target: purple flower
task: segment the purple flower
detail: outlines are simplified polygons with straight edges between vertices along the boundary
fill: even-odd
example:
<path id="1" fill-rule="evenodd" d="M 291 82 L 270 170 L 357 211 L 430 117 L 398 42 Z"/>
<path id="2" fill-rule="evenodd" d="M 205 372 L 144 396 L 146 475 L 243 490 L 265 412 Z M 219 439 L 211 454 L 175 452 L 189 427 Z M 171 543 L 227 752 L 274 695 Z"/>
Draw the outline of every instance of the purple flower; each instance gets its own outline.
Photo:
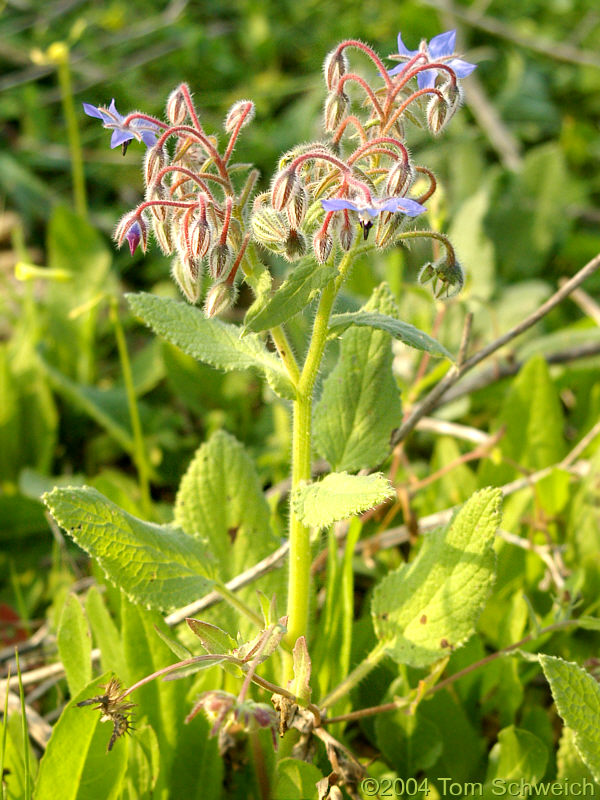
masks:
<path id="1" fill-rule="evenodd" d="M 404 197 L 389 197 L 387 198 L 376 198 L 370 201 L 356 199 L 352 200 L 345 198 L 326 199 L 321 201 L 323 208 L 327 211 L 350 210 L 357 212 L 359 217 L 359 222 L 363 229 L 365 240 L 373 223 L 373 219 L 383 212 L 400 212 L 413 218 L 427 210 L 424 206 L 414 200 Z"/>
<path id="2" fill-rule="evenodd" d="M 452 30 L 433 37 L 428 44 L 424 39 L 417 50 L 410 50 L 404 45 L 400 32 L 398 36 L 398 53 L 396 57 L 403 61 L 409 60 L 414 56 L 420 53 L 426 54 L 427 62 L 422 61 L 418 64 L 440 62 L 445 64 L 455 72 L 457 78 L 463 78 L 467 76 L 478 66 L 454 56 L 456 31 Z M 417 77 L 418 87 L 421 89 L 434 87 L 437 73 L 442 72 L 447 77 L 447 72 L 433 69 L 419 71 Z M 399 65 L 388 72 L 389 76 L 393 76 L 401 72 L 405 68 L 403 64 Z"/>
<path id="3" fill-rule="evenodd" d="M 88 115 L 102 120 L 104 128 L 113 130 L 111 141 L 111 148 L 123 145 L 134 139 L 141 141 L 148 147 L 152 147 L 156 144 L 157 138 L 158 126 L 147 120 L 135 118 L 126 126 L 124 122 L 126 118 L 117 111 L 114 99 L 113 98 L 109 107 L 96 107 L 88 103 L 83 103 L 84 112 Z"/>

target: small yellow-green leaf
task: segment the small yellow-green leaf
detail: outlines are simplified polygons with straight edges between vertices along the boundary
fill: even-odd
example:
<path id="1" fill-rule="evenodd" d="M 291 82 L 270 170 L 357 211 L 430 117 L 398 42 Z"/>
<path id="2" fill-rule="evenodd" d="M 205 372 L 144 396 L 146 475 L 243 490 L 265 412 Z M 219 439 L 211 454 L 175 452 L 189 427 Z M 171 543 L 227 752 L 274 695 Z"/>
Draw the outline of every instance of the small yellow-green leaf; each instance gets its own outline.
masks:
<path id="1" fill-rule="evenodd" d="M 394 489 L 384 475 L 380 473 L 364 476 L 350 475 L 345 472 L 329 473 L 323 480 L 299 487 L 292 496 L 292 504 L 297 515 L 305 525 L 317 528 L 325 528 L 338 521 L 370 509 L 395 495 Z"/>
<path id="2" fill-rule="evenodd" d="M 421 549 L 414 561 L 387 575 L 375 589 L 372 610 L 376 633 L 386 646 L 386 651 L 395 661 L 417 667 L 422 667 L 442 658 L 464 643 L 475 632 L 475 625 L 490 591 L 494 578 L 495 562 L 493 543 L 500 520 L 500 489 L 484 489 L 475 494 L 460 510 L 445 530 L 438 530 L 426 535 Z"/>

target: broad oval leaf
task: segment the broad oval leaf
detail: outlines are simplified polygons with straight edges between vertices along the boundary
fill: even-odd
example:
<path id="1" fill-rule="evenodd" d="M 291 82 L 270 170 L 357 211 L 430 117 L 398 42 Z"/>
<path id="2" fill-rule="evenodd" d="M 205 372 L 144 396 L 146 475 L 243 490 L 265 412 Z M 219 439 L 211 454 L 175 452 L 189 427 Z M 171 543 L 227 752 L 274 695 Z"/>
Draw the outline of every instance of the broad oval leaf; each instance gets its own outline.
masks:
<path id="1" fill-rule="evenodd" d="M 322 481 L 302 485 L 293 493 L 292 502 L 295 513 L 306 526 L 323 529 L 338 521 L 355 515 L 371 508 L 394 496 L 395 492 L 387 478 L 381 473 L 364 476 L 349 475 L 345 472 L 328 474 Z"/>
<path id="2" fill-rule="evenodd" d="M 160 611 L 188 604 L 210 590 L 213 582 L 207 575 L 210 564 L 210 557 L 203 543 L 174 527 L 145 522 L 129 514 L 91 487 L 55 488 L 43 496 L 43 500 L 57 523 L 87 552 L 97 560 L 110 581 L 121 588 L 132 601 Z"/>
<path id="3" fill-rule="evenodd" d="M 60 658 L 64 666 L 68 685 L 71 695 L 75 694 L 92 679 L 91 654 L 91 637 L 87 620 L 78 597 L 74 594 L 69 594 L 63 608 L 57 633 L 57 642 Z"/>
<path id="4" fill-rule="evenodd" d="M 406 322 L 376 311 L 360 311 L 332 315 L 329 326 L 330 331 L 340 333 L 351 325 L 362 327 L 369 327 L 387 332 L 396 339 L 413 348 L 427 352 L 436 357 L 444 357 L 454 362 L 453 357 L 447 349 L 436 340 L 423 331 Z"/>
<path id="5" fill-rule="evenodd" d="M 458 512 L 446 530 L 438 530 L 426 535 L 420 552 L 412 563 L 404 565 L 384 578 L 375 589 L 372 610 L 376 633 L 386 646 L 386 651 L 395 661 L 421 668 L 448 655 L 471 636 L 495 578 L 494 537 L 500 522 L 501 491 L 497 489 L 484 489 L 475 494 Z"/>
<path id="6" fill-rule="evenodd" d="M 560 715 L 567 726 L 573 731 L 575 747 L 596 781 L 600 781 L 600 687 L 591 675 L 576 664 L 556 657 L 540 654 L 539 659 L 546 677 L 551 687 L 553 697 Z"/>
<path id="7" fill-rule="evenodd" d="M 214 318 L 207 318 L 200 309 L 185 303 L 144 293 L 126 295 L 131 310 L 159 335 L 193 357 L 214 367 L 226 371 L 253 368 L 261 370 L 274 391 L 286 398 L 294 398 L 293 389 L 278 358 L 268 351 L 259 337 L 253 334 L 240 338 L 240 328 Z"/>

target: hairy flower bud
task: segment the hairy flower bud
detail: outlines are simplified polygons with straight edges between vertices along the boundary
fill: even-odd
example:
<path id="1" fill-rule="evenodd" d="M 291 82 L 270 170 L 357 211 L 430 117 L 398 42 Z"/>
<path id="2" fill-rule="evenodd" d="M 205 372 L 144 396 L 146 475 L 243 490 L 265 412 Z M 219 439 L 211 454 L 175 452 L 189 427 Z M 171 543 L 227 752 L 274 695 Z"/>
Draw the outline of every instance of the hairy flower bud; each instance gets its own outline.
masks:
<path id="1" fill-rule="evenodd" d="M 144 254 L 147 249 L 148 225 L 144 214 L 134 211 L 126 214 L 119 222 L 115 231 L 114 238 L 119 248 L 126 239 L 132 256 L 140 243 Z"/>
<path id="2" fill-rule="evenodd" d="M 203 258 L 207 253 L 211 243 L 212 233 L 210 225 L 205 214 L 201 214 L 193 220 L 189 230 L 189 245 L 192 255 L 197 258 Z"/>
<path id="3" fill-rule="evenodd" d="M 435 136 L 440 134 L 452 116 L 453 112 L 449 103 L 445 100 L 440 99 L 437 95 L 433 95 L 428 105 L 426 119 L 427 117 L 427 125 L 431 133 Z"/>
<path id="4" fill-rule="evenodd" d="M 354 230 L 347 217 L 346 217 L 339 229 L 338 236 L 341 248 L 345 251 L 349 251 L 351 249 L 355 234 L 354 235 Z"/>
<path id="5" fill-rule="evenodd" d="M 166 221 L 161 221 L 153 220 L 152 223 L 153 233 L 160 248 L 165 255 L 172 255 L 175 249 L 171 233 L 170 226 Z"/>
<path id="6" fill-rule="evenodd" d="M 292 200 L 299 187 L 298 179 L 295 170 L 287 169 L 278 173 L 274 179 L 271 190 L 271 200 L 273 208 L 277 211 L 282 211 Z"/>
<path id="7" fill-rule="evenodd" d="M 168 211 L 167 207 L 162 204 L 163 201 L 168 199 L 168 194 L 165 188 L 160 184 L 154 184 L 147 189 L 145 200 L 153 203 L 149 208 L 153 218 L 160 222 L 166 221 Z"/>
<path id="8" fill-rule="evenodd" d="M 303 234 L 299 231 L 295 229 L 291 229 L 290 231 L 284 247 L 284 256 L 288 261 L 292 262 L 297 260 L 306 254 L 307 248 L 307 243 Z"/>
<path id="9" fill-rule="evenodd" d="M 187 111 L 184 95 L 180 87 L 177 87 L 169 96 L 166 106 L 166 115 L 172 125 L 182 125 L 186 119 Z"/>
<path id="10" fill-rule="evenodd" d="M 286 206 L 286 211 L 289 223 L 291 228 L 299 228 L 304 220 L 308 206 L 308 195 L 305 188 L 301 185 L 300 185 L 297 192 L 293 196 L 292 201 Z"/>
<path id="11" fill-rule="evenodd" d="M 347 73 L 349 65 L 344 51 L 337 48 L 327 55 L 323 67 L 326 84 L 329 91 L 334 90 L 341 77 Z"/>
<path id="12" fill-rule="evenodd" d="M 208 258 L 209 274 L 214 281 L 226 280 L 233 264 L 233 254 L 228 244 L 219 242 L 212 247 L 209 253 Z"/>
<path id="13" fill-rule="evenodd" d="M 186 255 L 184 256 L 178 256 L 173 260 L 171 270 L 172 276 L 186 298 L 190 303 L 194 304 L 199 300 L 201 289 L 201 274 L 198 261 Z"/>
<path id="14" fill-rule="evenodd" d="M 326 131 L 333 132 L 346 115 L 349 105 L 349 98 L 344 92 L 334 91 L 328 95 L 325 103 L 324 114 L 324 126 Z"/>
<path id="15" fill-rule="evenodd" d="M 375 242 L 378 247 L 384 248 L 392 244 L 405 219 L 401 214 L 393 213 L 384 213 L 379 216 L 375 236 Z"/>
<path id="16" fill-rule="evenodd" d="M 323 231 L 321 228 L 314 237 L 313 240 L 313 249 L 318 263 L 324 263 L 329 257 L 331 253 L 333 245 L 333 240 L 328 231 Z"/>
<path id="17" fill-rule="evenodd" d="M 165 148 L 156 146 L 147 149 L 144 162 L 144 178 L 146 187 L 152 186 L 155 182 L 160 171 L 167 163 L 167 154 Z"/>
<path id="18" fill-rule="evenodd" d="M 254 102 L 247 100 L 240 100 L 232 105 L 228 113 L 224 122 L 224 128 L 227 133 L 232 133 L 236 126 L 241 123 L 241 128 L 250 123 L 254 117 L 255 113 Z"/>
<path id="19" fill-rule="evenodd" d="M 254 238 L 261 244 L 268 246 L 279 246 L 283 245 L 289 234 L 289 229 L 285 222 L 283 215 L 276 212 L 271 208 L 263 206 L 253 213 L 251 220 L 251 227 Z"/>
<path id="20" fill-rule="evenodd" d="M 206 295 L 204 306 L 205 316 L 210 317 L 217 316 L 225 311 L 234 305 L 237 295 L 237 287 L 222 281 L 212 285 Z"/>
<path id="21" fill-rule="evenodd" d="M 389 196 L 405 196 L 415 179 L 415 171 L 410 161 L 401 160 L 395 163 L 388 174 L 386 184 L 386 194 Z"/>

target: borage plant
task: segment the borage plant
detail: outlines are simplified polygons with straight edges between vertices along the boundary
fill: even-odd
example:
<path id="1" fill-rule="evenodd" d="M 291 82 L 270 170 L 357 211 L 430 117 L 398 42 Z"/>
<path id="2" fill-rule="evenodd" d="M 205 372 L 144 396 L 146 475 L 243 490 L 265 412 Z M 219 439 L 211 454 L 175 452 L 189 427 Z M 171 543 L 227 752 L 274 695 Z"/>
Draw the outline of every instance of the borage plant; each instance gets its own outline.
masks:
<path id="1" fill-rule="evenodd" d="M 369 761 L 344 739 L 347 720 L 407 708 L 413 715 L 422 700 L 436 692 L 451 655 L 472 636 L 495 576 L 493 544 L 500 517 L 500 489 L 482 489 L 453 514 L 433 516 L 447 526 L 427 534 L 415 558 L 384 576 L 375 587 L 370 605 L 375 639 L 352 649 L 353 592 L 352 557 L 362 526 L 351 518 L 387 504 L 397 492 L 379 468 L 417 422 L 419 413 L 402 421 L 401 399 L 393 370 L 392 339 L 452 363 L 455 359 L 435 338 L 401 320 L 391 288 L 382 283 L 360 310 L 349 308 L 343 286 L 357 258 L 419 239 L 434 239 L 436 257 L 422 267 L 419 280 L 431 284 L 436 298 L 452 297 L 464 286 L 464 272 L 446 235 L 418 225 L 437 186 L 432 170 L 415 162 L 406 144 L 406 129 L 415 123 L 439 136 L 463 101 L 460 80 L 476 68 L 454 54 L 455 33 L 450 31 L 410 52 L 399 37 L 398 66 L 388 72 L 379 56 L 361 41 L 343 41 L 325 59 L 324 139 L 295 147 L 281 157 L 269 191 L 253 195 L 258 172 L 232 160 L 240 132 L 255 116 L 252 101 L 238 101 L 225 116 L 225 146 L 204 128 L 186 84 L 175 89 L 166 103 L 167 122 L 136 111 L 122 117 L 113 101 L 108 108 L 84 105 L 112 134 L 111 146 L 126 149 L 133 139 L 145 144 L 145 199 L 116 226 L 116 242 L 146 251 L 151 237 L 172 260 L 172 275 L 189 303 L 147 294 L 128 295 L 131 310 L 160 336 L 196 358 L 220 370 L 255 369 L 293 413 L 290 483 L 271 498 L 285 502 L 290 534 L 282 546 L 254 467 L 242 445 L 222 431 L 201 446 L 180 485 L 171 525 L 137 519 L 91 488 L 57 488 L 44 498 L 53 517 L 100 565 L 111 582 L 123 590 L 122 647 L 99 629 L 104 666 L 121 669 L 129 688 L 109 676 L 80 689 L 72 705 L 95 705 L 113 726 L 108 745 L 114 758 L 131 726 L 133 699 L 139 702 L 136 725 L 147 767 L 152 761 L 150 742 L 160 741 L 159 787 L 175 786 L 178 758 L 199 762 L 198 778 L 211 796 L 220 797 L 223 763 L 226 788 L 244 768 L 264 797 L 340 797 L 340 787 L 356 798 Z M 170 664 L 154 659 L 154 671 L 142 677 L 133 666 L 142 648 L 155 654 L 148 614 L 139 607 L 172 612 L 165 620 L 172 626 L 185 620 L 204 651 L 200 655 L 156 628 L 180 660 Z M 196 698 L 186 720 L 203 715 L 210 721 L 187 751 L 167 708 L 182 699 L 167 686 L 147 695 L 154 679 L 182 677 L 216 665 L 195 678 Z M 398 665 L 397 695 L 378 708 L 351 710 L 350 692 L 387 657 Z M 316 602 L 310 569 L 323 531 L 328 531 L 328 583 Z M 242 282 L 256 295 L 240 326 L 217 318 L 234 305 Z M 289 320 L 309 309 L 313 326 L 303 347 L 291 344 Z M 321 383 L 317 382 L 328 343 L 340 339 L 337 363 Z M 445 387 L 463 373 L 467 335 L 458 358 L 441 383 Z M 118 635 L 96 595 L 89 616 Z M 370 62 L 370 78 L 352 70 L 348 56 L 353 50 Z M 192 617 L 211 602 L 227 601 L 211 622 Z M 274 281 L 269 266 L 280 256 L 290 265 L 283 282 Z M 270 572 L 287 557 L 287 597 L 278 572 Z M 315 454 L 323 456 L 332 471 L 315 470 Z M 219 767 L 213 743 L 203 736 L 206 730 L 218 740 Z"/>

